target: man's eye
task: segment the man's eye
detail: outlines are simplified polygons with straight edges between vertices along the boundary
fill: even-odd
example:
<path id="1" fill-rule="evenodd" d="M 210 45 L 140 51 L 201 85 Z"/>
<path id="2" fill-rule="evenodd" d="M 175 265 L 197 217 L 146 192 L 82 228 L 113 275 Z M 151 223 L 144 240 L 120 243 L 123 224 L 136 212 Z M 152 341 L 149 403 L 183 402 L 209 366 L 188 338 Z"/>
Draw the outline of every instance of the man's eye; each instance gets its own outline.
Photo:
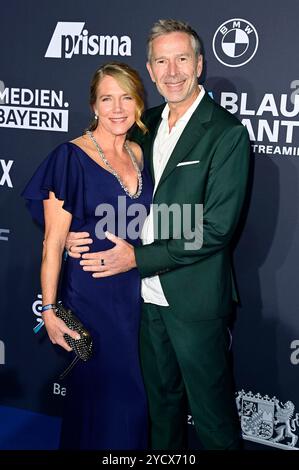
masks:
<path id="1" fill-rule="evenodd" d="M 161 59 L 159 60 L 158 61 L 157 59 L 156 64 L 161 65 L 165 63 L 165 60 Z"/>

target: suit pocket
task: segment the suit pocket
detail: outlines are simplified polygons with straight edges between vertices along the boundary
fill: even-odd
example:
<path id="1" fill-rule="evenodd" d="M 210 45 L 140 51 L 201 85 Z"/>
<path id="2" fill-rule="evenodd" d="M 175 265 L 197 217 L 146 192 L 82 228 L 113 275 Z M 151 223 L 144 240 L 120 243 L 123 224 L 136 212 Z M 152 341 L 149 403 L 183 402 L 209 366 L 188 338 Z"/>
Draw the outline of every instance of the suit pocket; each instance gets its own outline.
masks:
<path id="1" fill-rule="evenodd" d="M 184 161 L 177 164 L 177 167 L 189 166 L 194 165 L 198 165 L 200 162 L 200 160 L 195 160 L 193 161 Z"/>

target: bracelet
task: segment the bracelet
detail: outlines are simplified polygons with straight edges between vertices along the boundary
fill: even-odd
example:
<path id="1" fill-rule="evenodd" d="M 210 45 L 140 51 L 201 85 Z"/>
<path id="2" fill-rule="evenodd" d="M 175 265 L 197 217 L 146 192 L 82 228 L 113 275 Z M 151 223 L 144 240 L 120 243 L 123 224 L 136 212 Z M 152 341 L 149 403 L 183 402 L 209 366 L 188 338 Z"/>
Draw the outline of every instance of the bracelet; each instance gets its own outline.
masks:
<path id="1" fill-rule="evenodd" d="M 46 304 L 48 305 L 44 305 L 41 310 L 42 313 L 46 311 L 51 309 L 55 309 L 56 307 L 56 305 L 54 304 Z"/>

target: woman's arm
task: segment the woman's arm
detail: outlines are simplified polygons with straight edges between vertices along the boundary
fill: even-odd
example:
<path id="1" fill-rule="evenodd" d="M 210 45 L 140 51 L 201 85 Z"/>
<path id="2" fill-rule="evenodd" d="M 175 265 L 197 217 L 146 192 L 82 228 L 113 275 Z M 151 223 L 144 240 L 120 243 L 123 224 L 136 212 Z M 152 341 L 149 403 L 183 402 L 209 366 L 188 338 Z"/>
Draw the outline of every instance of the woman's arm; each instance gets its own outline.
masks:
<path id="1" fill-rule="evenodd" d="M 70 226 L 72 218 L 71 214 L 62 208 L 64 201 L 58 200 L 55 196 L 53 192 L 49 192 L 49 199 L 44 200 L 45 236 L 43 244 L 43 251 L 41 269 L 41 281 L 43 305 L 52 304 L 56 304 L 57 289 L 61 266 L 61 261 L 66 239 Z M 67 333 L 70 336 L 75 339 L 80 339 L 80 336 L 75 332 L 69 329 L 61 319 L 57 318 L 53 310 L 51 309 L 43 312 L 43 317 L 46 329 L 50 339 L 53 344 L 58 344 L 68 351 L 72 351 L 66 342 L 63 335 Z"/>

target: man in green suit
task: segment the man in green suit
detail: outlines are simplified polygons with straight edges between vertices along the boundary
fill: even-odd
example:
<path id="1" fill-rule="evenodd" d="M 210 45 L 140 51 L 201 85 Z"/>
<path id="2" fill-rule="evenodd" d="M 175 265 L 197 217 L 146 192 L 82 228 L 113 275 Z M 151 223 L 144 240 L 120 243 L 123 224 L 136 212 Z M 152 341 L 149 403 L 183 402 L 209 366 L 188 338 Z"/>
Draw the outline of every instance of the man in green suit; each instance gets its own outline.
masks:
<path id="1" fill-rule="evenodd" d="M 197 33 L 186 23 L 173 20 L 159 20 L 152 28 L 148 42 L 148 70 L 152 80 L 167 103 L 147 111 L 143 119 L 150 133 L 144 137 L 134 136 L 143 148 L 145 162 L 149 164 L 155 185 L 152 210 L 145 222 L 142 233 L 143 245 L 135 248 L 113 235 L 107 235 L 117 245 L 107 252 L 85 254 L 83 263 L 100 278 L 137 267 L 143 279 L 142 292 L 144 303 L 141 330 L 141 358 L 145 384 L 148 396 L 151 424 L 151 445 L 153 449 L 182 449 L 186 447 L 186 402 L 188 402 L 199 438 L 206 449 L 238 449 L 240 442 L 240 430 L 235 404 L 231 369 L 229 363 L 229 334 L 228 325 L 235 297 L 231 263 L 230 243 L 238 223 L 246 191 L 249 161 L 249 143 L 247 131 L 238 120 L 212 100 L 198 82 L 203 66 L 202 46 Z M 189 204 L 192 231 L 186 229 L 186 221 L 177 224 L 168 219 L 168 237 L 163 236 L 163 219 L 160 226 L 153 208 L 162 204 L 169 208 L 175 203 L 179 209 Z M 203 206 L 203 232 L 196 207 Z M 70 235 L 67 246 L 81 244 Z M 104 259 L 105 266 L 99 266 L 99 259 Z M 195 237 L 190 243 L 191 231 Z"/>

